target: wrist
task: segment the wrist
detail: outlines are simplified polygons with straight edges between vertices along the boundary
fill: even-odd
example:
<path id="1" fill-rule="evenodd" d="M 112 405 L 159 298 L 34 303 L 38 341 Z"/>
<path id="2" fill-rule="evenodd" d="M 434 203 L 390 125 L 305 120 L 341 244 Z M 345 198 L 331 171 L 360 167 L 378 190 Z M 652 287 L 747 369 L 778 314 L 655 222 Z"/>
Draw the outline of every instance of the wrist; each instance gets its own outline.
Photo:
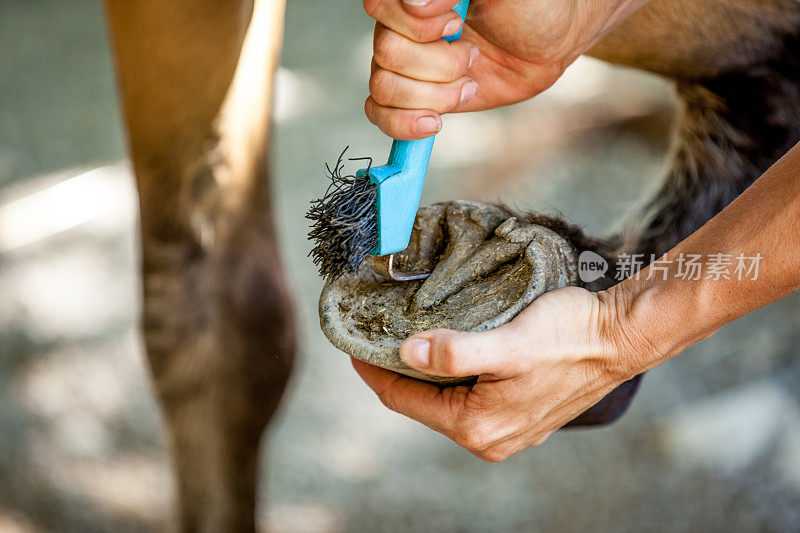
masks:
<path id="1" fill-rule="evenodd" d="M 619 284 L 597 293 L 600 306 L 602 344 L 606 347 L 608 359 L 624 381 L 648 369 L 652 360 L 660 358 L 659 351 L 651 340 L 652 332 L 650 332 L 648 323 L 632 312 L 636 304 L 637 308 L 641 306 L 633 286 Z"/>
<path id="2" fill-rule="evenodd" d="M 608 5 L 609 10 L 606 14 L 606 17 L 599 34 L 601 38 L 610 32 L 614 28 L 623 22 L 651 0 L 616 0 Z"/>
<path id="3" fill-rule="evenodd" d="M 603 292 L 602 300 L 609 306 L 613 306 L 613 321 L 612 334 L 620 356 L 627 364 L 630 372 L 640 373 L 656 366 L 677 355 L 690 346 L 713 335 L 719 328 L 706 319 L 706 310 L 710 308 L 710 301 L 713 297 L 709 283 L 704 281 L 690 282 L 678 280 L 654 278 L 648 280 L 647 271 L 638 274 Z"/>

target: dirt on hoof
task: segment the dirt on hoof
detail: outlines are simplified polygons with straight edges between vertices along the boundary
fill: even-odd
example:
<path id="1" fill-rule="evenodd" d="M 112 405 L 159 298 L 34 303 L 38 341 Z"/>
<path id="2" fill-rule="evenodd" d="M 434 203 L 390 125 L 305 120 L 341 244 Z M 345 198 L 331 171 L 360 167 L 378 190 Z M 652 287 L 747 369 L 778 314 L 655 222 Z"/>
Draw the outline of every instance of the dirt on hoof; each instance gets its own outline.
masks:
<path id="1" fill-rule="evenodd" d="M 409 247 L 395 256 L 395 270 L 406 272 L 420 271 L 431 273 L 426 280 L 398 282 L 379 275 L 368 258 L 357 271 L 327 282 L 320 297 L 319 310 L 322 329 L 329 340 L 339 349 L 360 360 L 416 378 L 437 383 L 450 384 L 472 378 L 442 378 L 425 374 L 408 367 L 399 358 L 399 345 L 409 335 L 430 329 L 443 328 L 465 331 L 485 331 L 507 323 L 543 292 L 578 283 L 576 251 L 566 238 L 546 227 L 523 221 L 499 206 L 462 201 L 452 201 L 421 208 L 418 212 Z"/>

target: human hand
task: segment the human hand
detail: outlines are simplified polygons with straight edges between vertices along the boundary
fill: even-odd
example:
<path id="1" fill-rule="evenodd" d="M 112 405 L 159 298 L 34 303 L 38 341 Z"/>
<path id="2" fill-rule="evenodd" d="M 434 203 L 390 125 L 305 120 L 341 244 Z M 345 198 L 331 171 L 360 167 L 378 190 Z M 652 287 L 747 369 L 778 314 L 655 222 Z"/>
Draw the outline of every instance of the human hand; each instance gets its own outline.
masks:
<path id="1" fill-rule="evenodd" d="M 612 28 L 631 14 L 648 0 L 597 0 L 590 2 L 579 0 L 472 0 L 461 40 L 448 43 L 441 38 L 456 32 L 461 26 L 461 19 L 451 10 L 458 0 L 371 0 L 364 0 L 365 11 L 376 20 L 370 89 L 364 108 L 369 119 L 390 137 L 406 140 L 428 137 L 441 130 L 443 113 L 482 110 L 515 103 L 532 97 L 551 86 L 571 63 L 595 44 Z"/>
<path id="2" fill-rule="evenodd" d="M 408 338 L 401 346 L 400 355 L 408 365 L 430 374 L 445 376 L 480 376 L 475 385 L 443 388 L 409 378 L 353 359 L 354 368 L 388 408 L 410 417 L 445 435 L 484 460 L 500 461 L 530 446 L 541 444 L 554 432 L 596 403 L 618 386 L 664 357 L 628 320 L 623 296 L 614 289 L 595 294 L 577 287 L 566 287 L 542 295 L 508 324 L 481 334 L 433 329 Z"/>

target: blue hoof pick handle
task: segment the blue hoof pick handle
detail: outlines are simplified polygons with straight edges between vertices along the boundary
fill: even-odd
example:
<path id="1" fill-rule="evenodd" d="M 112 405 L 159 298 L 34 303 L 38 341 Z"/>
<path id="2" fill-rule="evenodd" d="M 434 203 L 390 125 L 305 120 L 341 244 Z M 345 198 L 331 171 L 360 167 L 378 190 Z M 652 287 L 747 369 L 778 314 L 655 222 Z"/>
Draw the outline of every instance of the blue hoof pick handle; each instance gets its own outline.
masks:
<path id="1" fill-rule="evenodd" d="M 407 248 L 419 204 L 433 146 L 435 135 L 424 139 L 409 141 L 394 140 L 387 164 L 368 170 L 364 169 L 357 171 L 360 177 L 369 176 L 371 183 L 377 186 L 377 203 L 376 207 L 378 239 L 373 255 L 381 256 L 398 252 Z M 464 20 L 468 8 L 469 0 L 461 0 L 453 9 Z M 458 40 L 462 34 L 460 30 L 454 34 L 444 38 L 447 41 Z"/>

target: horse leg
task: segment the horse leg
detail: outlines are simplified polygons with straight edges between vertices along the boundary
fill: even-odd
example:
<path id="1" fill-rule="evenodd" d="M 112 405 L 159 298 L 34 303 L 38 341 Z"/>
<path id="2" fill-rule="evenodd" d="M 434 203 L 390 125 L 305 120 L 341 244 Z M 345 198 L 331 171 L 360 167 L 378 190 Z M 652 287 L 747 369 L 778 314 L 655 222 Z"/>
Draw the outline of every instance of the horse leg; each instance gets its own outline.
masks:
<path id="1" fill-rule="evenodd" d="M 106 0 L 122 101 L 140 200 L 143 286 L 143 333 L 152 376 L 163 414 L 176 472 L 180 525 L 184 531 L 246 531 L 255 529 L 256 481 L 260 438 L 279 402 L 292 365 L 295 348 L 293 316 L 285 277 L 280 263 L 268 189 L 267 154 L 273 77 L 282 36 L 283 0 L 136 0 Z"/>
<path id="2" fill-rule="evenodd" d="M 708 221 L 738 196 L 800 139 L 800 40 L 800 5 L 789 0 L 653 0 L 612 32 L 589 53 L 594 56 L 609 61 L 650 71 L 674 80 L 681 107 L 669 168 L 658 191 L 624 233 L 610 240 L 621 244 L 616 254 L 641 254 L 644 265 L 665 253 Z M 609 423 L 623 413 L 636 393 L 641 376 L 637 376 L 617 389 L 569 424 L 575 426 Z M 616 282 L 609 278 L 604 283 L 609 286 Z"/>
<path id="3" fill-rule="evenodd" d="M 653 254 L 659 256 L 698 229 L 737 197 L 800 139 L 800 83 L 797 78 L 800 71 L 800 5 L 791 0 L 655 0 L 631 17 L 589 53 L 601 59 L 647 70 L 674 80 L 681 105 L 681 110 L 671 152 L 671 164 L 660 189 L 626 233 L 621 251 L 644 254 L 647 263 Z"/>

